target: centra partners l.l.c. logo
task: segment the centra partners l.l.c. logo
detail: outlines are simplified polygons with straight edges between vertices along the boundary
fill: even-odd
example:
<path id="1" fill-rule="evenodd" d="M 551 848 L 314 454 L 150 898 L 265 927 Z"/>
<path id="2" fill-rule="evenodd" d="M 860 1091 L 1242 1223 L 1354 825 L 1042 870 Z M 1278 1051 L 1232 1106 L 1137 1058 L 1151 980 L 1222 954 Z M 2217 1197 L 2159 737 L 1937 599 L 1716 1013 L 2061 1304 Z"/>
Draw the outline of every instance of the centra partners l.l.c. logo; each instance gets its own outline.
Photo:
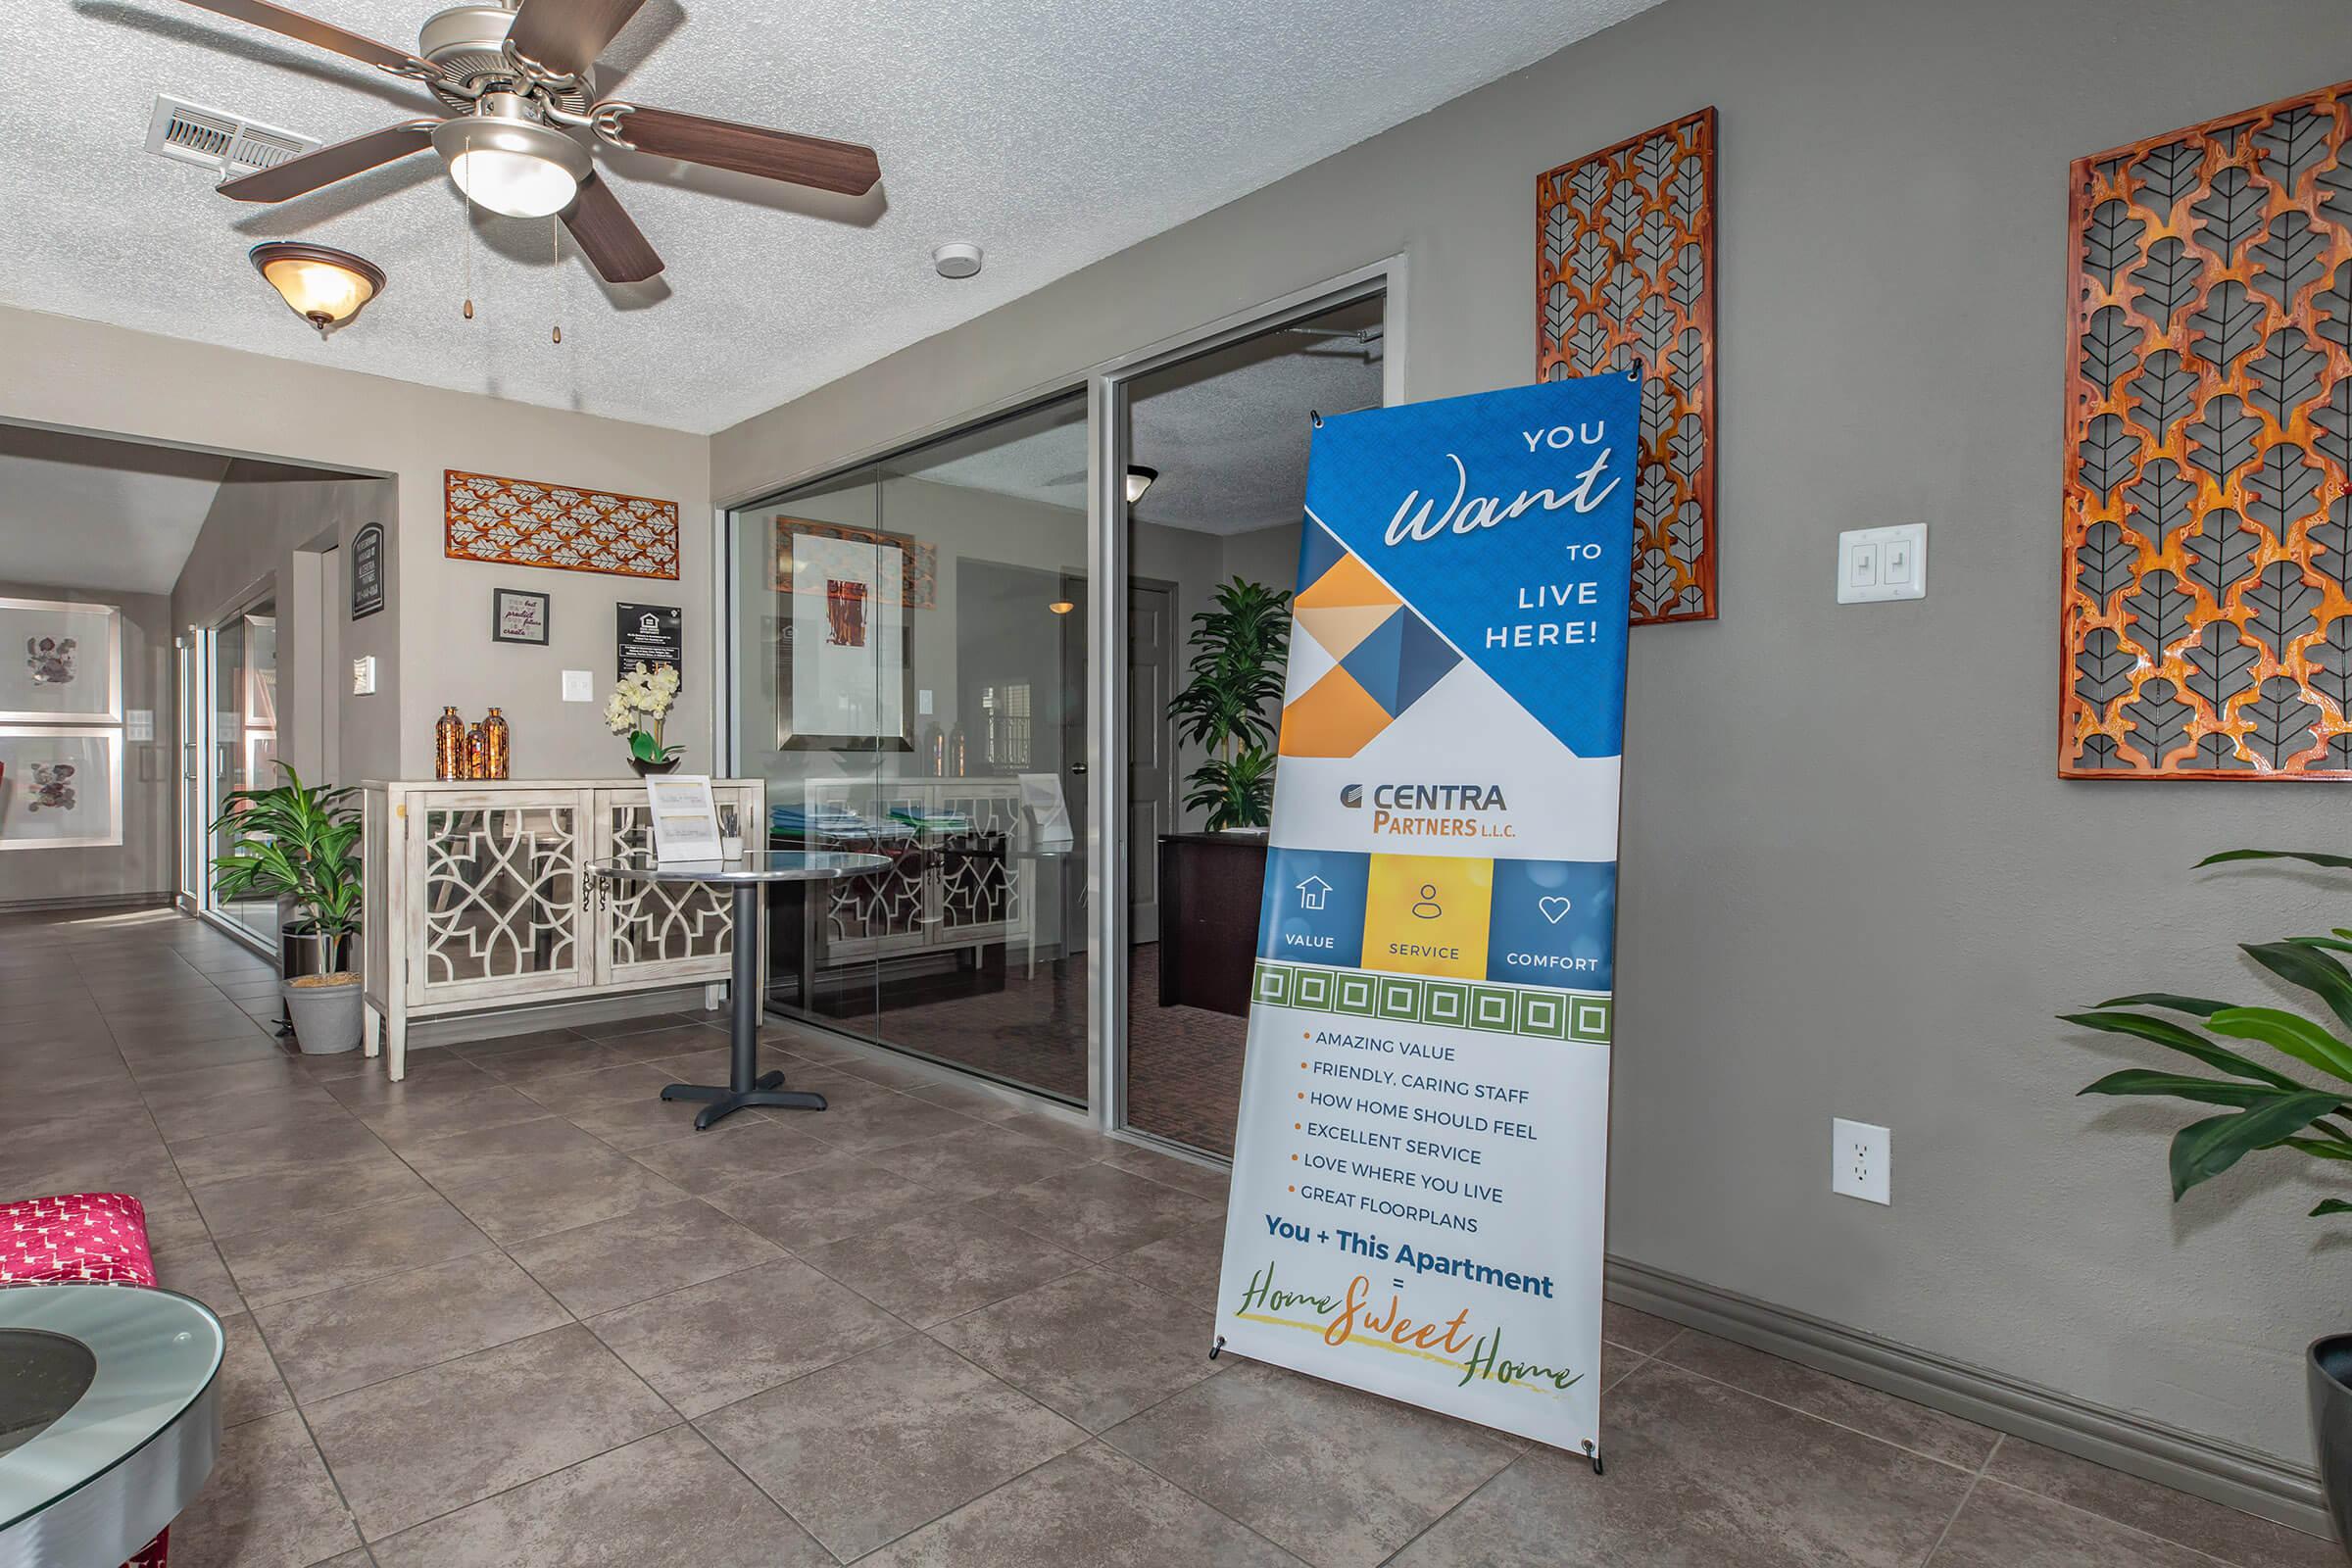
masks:
<path id="1" fill-rule="evenodd" d="M 1340 802 L 1345 808 L 1360 808 L 1363 803 L 1363 789 L 1360 784 L 1349 783 L 1342 786 L 1340 793 Z"/>

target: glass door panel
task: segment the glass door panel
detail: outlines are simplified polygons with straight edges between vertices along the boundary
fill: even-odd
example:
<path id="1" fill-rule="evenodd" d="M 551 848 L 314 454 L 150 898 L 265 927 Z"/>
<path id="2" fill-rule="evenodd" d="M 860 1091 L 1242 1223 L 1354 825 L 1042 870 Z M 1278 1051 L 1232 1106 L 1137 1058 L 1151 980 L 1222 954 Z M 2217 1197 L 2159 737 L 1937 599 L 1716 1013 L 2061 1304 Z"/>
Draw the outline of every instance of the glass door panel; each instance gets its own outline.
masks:
<path id="1" fill-rule="evenodd" d="M 1257 943 L 1270 785 L 1258 801 L 1219 810 L 1236 760 L 1250 744 L 1230 738 L 1205 745 L 1169 708 L 1217 640 L 1204 620 L 1238 588 L 1289 597 L 1298 574 L 1311 416 L 1375 407 L 1384 401 L 1383 300 L 1377 295 L 1312 313 L 1121 383 L 1113 416 L 1128 421 L 1127 855 L 1123 880 L 1130 906 L 1124 1008 L 1125 1125 L 1213 1154 L 1230 1156 L 1239 1104 L 1250 982 Z M 1280 713 L 1259 712 L 1267 750 Z M 1277 647 L 1265 660 L 1279 673 L 1286 655 Z"/>
<path id="2" fill-rule="evenodd" d="M 236 790 L 270 787 L 277 780 L 275 767 L 277 723 L 274 604 L 267 599 L 225 619 L 211 631 L 208 666 L 211 732 L 206 746 L 208 820 L 218 820 Z M 279 915 L 276 901 L 264 899 L 222 900 L 210 894 L 207 867 L 208 908 L 274 951 L 279 941 Z M 212 835 L 213 854 L 225 850 L 234 839 L 233 829 L 226 825 Z"/>
<path id="3" fill-rule="evenodd" d="M 1071 395 L 901 454 L 878 465 L 738 513 L 738 764 L 768 776 L 777 848 L 800 844 L 882 854 L 887 869 L 771 906 L 777 944 L 771 1001 L 889 1045 L 1078 1104 L 1087 1099 L 1084 786 L 1087 756 L 1087 435 L 1083 395 Z"/>

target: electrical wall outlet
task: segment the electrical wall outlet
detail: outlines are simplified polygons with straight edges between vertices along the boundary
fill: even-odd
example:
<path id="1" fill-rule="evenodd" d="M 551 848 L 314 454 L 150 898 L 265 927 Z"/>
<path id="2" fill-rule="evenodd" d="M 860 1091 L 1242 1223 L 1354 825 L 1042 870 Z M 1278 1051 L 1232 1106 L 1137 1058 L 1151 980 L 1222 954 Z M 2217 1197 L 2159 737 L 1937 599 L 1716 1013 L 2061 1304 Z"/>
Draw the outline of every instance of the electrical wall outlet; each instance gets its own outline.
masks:
<path id="1" fill-rule="evenodd" d="M 586 670 L 564 669 L 562 674 L 563 700 L 567 703 L 585 703 L 594 701 L 594 677 L 592 671 Z"/>
<path id="2" fill-rule="evenodd" d="M 1890 1204 L 1890 1133 L 1886 1127 L 1834 1117 L 1833 1192 L 1881 1204 Z"/>

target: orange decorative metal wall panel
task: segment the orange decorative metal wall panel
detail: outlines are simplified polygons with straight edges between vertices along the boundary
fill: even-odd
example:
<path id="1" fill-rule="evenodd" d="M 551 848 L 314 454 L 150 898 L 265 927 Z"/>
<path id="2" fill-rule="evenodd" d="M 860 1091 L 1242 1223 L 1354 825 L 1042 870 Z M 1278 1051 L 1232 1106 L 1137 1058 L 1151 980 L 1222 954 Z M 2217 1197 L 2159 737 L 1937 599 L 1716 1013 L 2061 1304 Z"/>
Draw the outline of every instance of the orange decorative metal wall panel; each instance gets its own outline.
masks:
<path id="1" fill-rule="evenodd" d="M 2060 775 L 2082 778 L 2352 778 L 2352 504 L 2346 497 L 2352 434 L 2352 82 L 2078 160 L 2072 168 L 2070 336 L 2065 464 Z"/>
<path id="2" fill-rule="evenodd" d="M 543 482 L 445 470 L 445 554 L 452 559 L 673 580 L 679 576 L 679 515 L 674 502 L 571 488 Z"/>
<path id="3" fill-rule="evenodd" d="M 1537 325 L 1540 380 L 1642 368 L 1644 381 L 1632 604 L 1635 624 L 1715 617 L 1717 612 L 1716 470 L 1714 412 L 1716 110 L 1708 108 L 1538 176 Z"/>

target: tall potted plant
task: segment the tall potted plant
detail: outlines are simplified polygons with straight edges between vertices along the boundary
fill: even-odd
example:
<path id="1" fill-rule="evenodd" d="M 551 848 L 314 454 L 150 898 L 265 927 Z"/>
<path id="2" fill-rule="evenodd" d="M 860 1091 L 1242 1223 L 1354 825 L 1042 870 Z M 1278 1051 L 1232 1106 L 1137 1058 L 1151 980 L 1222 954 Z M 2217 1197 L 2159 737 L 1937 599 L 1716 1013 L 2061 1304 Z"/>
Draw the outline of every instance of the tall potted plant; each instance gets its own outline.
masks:
<path id="1" fill-rule="evenodd" d="M 364 904 L 360 815 L 349 800 L 357 790 L 306 786 L 294 768 L 280 761 L 286 782 L 272 789 L 233 791 L 211 830 L 232 840 L 213 860 L 216 894 L 222 899 L 269 898 L 295 903 L 318 948 L 318 972 L 284 979 L 280 990 L 304 1054 L 331 1054 L 357 1048 L 363 1025 L 362 976 L 336 964 L 345 942 L 359 927 Z"/>
<path id="2" fill-rule="evenodd" d="M 2334 955 L 2352 952 L 2352 926 L 2324 934 L 2243 945 L 2240 950 L 2269 972 L 2316 998 L 2325 1018 L 2279 1007 L 2243 1006 L 2213 999 L 2151 992 L 2113 999 L 2092 1011 L 2063 1015 L 2063 1021 L 2152 1042 L 2220 1075 L 2130 1069 L 2108 1074 L 2079 1093 L 2167 1099 L 2222 1109 L 2181 1127 L 2172 1139 L 2169 1164 L 2174 1200 L 2255 1152 L 2278 1151 L 2332 1164 L 2352 1164 L 2352 971 Z M 2315 1340 L 2307 1349 L 2307 1391 L 2321 1478 L 2339 1542 L 2352 1544 L 2352 1332 Z M 2252 859 L 2289 859 L 2332 869 L 2352 869 L 2352 858 L 2321 853 L 2237 850 L 2207 857 L 2198 866 Z M 2308 1071 L 2284 1071 L 2222 1042 L 2242 1041 L 2271 1049 Z M 2329 1197 L 2308 1211 L 2312 1219 L 2352 1213 L 2352 1201 Z"/>
<path id="3" fill-rule="evenodd" d="M 1246 1012 L 1266 858 L 1264 831 L 1270 820 L 1276 739 L 1287 662 L 1291 594 L 1238 577 L 1216 589 L 1211 608 L 1194 613 L 1189 679 L 1168 710 L 1179 735 L 1209 754 L 1186 778 L 1185 808 L 1204 813 L 1205 832 L 1162 835 L 1160 843 L 1159 1004 L 1188 1004 L 1238 1014 Z"/>
<path id="4" fill-rule="evenodd" d="M 1194 613 L 1193 654 L 1188 665 L 1189 682 L 1169 706 L 1182 738 L 1207 749 L 1208 759 L 1187 778 L 1186 808 L 1205 811 L 1207 830 L 1260 830 L 1269 824 L 1275 739 L 1287 659 L 1290 594 L 1237 577 L 1216 590 L 1213 608 Z"/>

